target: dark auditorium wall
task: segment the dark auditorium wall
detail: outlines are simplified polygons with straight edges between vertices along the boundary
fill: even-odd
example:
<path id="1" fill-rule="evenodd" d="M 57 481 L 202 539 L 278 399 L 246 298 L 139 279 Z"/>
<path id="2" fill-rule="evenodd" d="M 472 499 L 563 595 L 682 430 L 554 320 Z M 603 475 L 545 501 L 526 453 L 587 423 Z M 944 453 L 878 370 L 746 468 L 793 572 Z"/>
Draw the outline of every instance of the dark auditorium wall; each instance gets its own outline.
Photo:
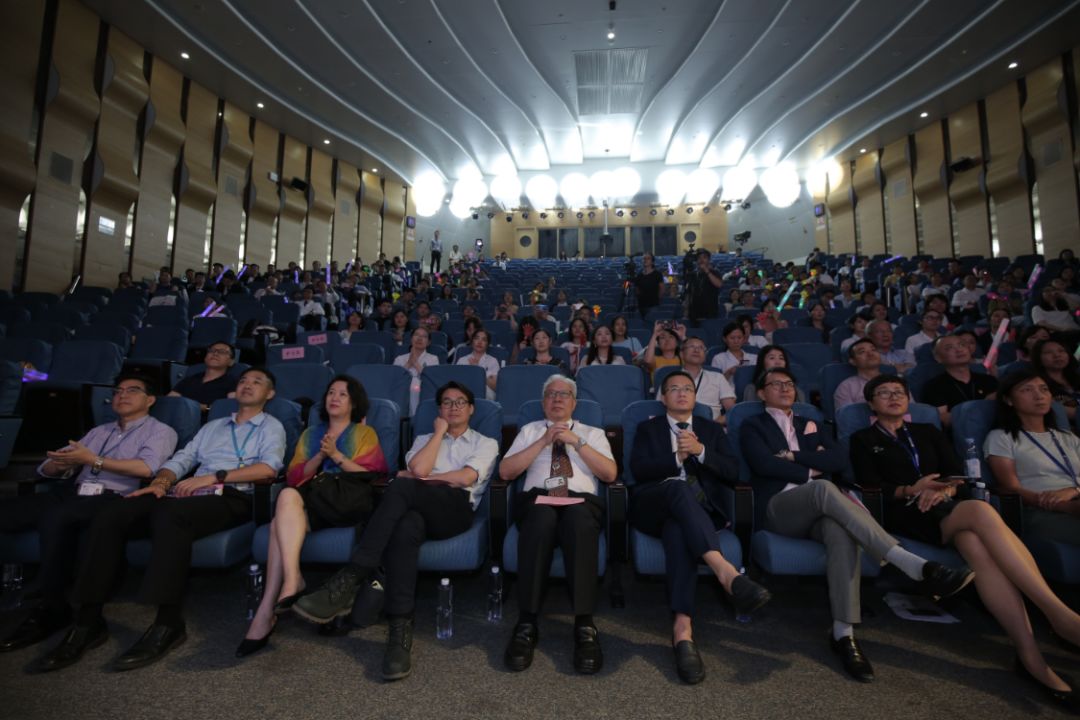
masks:
<path id="1" fill-rule="evenodd" d="M 1036 218 L 1042 234 L 1040 250 L 1049 258 L 1080 244 L 1080 125 L 1077 114 L 1077 98 L 1080 94 L 1080 52 L 1079 48 L 1029 71 L 1024 76 L 943 118 L 931 119 L 909 136 L 841 162 L 842 175 L 813 197 L 814 203 L 824 203 L 828 218 L 828 245 L 833 252 L 888 253 L 910 255 L 920 251 L 937 255 L 1017 255 L 1036 252 Z"/>
<path id="2" fill-rule="evenodd" d="M 0 50 L 5 71 L 0 78 L 5 107 L 0 116 L 0 288 L 61 292 L 78 273 L 85 284 L 114 286 L 118 272 L 130 270 L 137 279 L 151 276 L 163 264 L 180 272 L 216 261 L 238 268 L 241 264 L 335 259 L 343 265 L 359 253 L 368 262 L 383 250 L 389 255 L 417 255 L 406 239 L 405 216 L 416 213 L 407 187 L 398 180 L 367 172 L 292 138 L 183 75 L 182 70 L 150 54 L 128 37 L 107 25 L 76 0 L 22 0 L 5 4 Z M 283 189 L 267 178 L 270 172 L 304 181 L 306 189 Z"/>

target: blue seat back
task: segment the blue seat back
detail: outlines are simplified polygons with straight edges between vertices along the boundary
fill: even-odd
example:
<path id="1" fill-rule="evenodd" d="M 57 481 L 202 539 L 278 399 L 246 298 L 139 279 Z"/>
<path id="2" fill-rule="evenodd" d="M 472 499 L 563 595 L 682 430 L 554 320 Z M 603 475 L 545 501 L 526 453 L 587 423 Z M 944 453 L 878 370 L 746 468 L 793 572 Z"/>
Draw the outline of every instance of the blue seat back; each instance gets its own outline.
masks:
<path id="1" fill-rule="evenodd" d="M 7 338 L 31 338 L 44 341 L 55 347 L 70 339 L 72 334 L 66 327 L 59 323 L 51 322 L 33 322 L 9 326 L 7 330 Z"/>
<path id="2" fill-rule="evenodd" d="M 540 397 L 543 385 L 550 376 L 562 374 L 557 368 L 547 365 L 510 365 L 501 369 L 497 378 L 496 393 L 497 400 L 503 407 L 503 420 L 509 425 L 516 425 L 518 410 L 523 403 Z"/>
<path id="3" fill-rule="evenodd" d="M 565 368 L 570 368 L 570 356 L 567 349 L 556 346 L 550 347 L 550 353 L 553 358 L 560 360 Z M 519 350 L 517 358 L 517 363 L 522 364 L 529 360 L 535 360 L 535 350 L 530 347 Z"/>
<path id="4" fill-rule="evenodd" d="M 276 344 L 269 347 L 266 354 L 266 361 L 268 366 L 276 366 L 286 364 L 311 363 L 321 364 L 326 360 L 322 346 L 316 345 L 282 344 Z"/>
<path id="5" fill-rule="evenodd" d="M 306 345 L 317 346 L 323 349 L 325 357 L 332 362 L 338 348 L 343 344 L 340 334 L 335 331 L 323 331 L 319 332 L 311 331 L 298 331 L 296 334 L 296 344 L 301 345 Z"/>
<path id="6" fill-rule="evenodd" d="M 907 371 L 905 377 L 912 395 L 916 401 L 921 402 L 924 388 L 928 382 L 945 372 L 944 366 L 936 362 L 926 364 L 919 364 Z M 986 369 L 980 363 L 972 363 L 970 367 L 972 372 L 986 373 Z"/>
<path id="7" fill-rule="evenodd" d="M 75 330 L 75 340 L 98 340 L 110 342 L 118 346 L 124 355 L 128 352 L 131 342 L 131 332 L 121 325 L 105 324 L 94 324 L 81 326 Z"/>
<path id="8" fill-rule="evenodd" d="M 23 368 L 19 363 L 8 360 L 0 360 L 0 416 L 10 416 L 15 414 L 22 389 Z"/>
<path id="9" fill-rule="evenodd" d="M 122 368 L 123 355 L 119 347 L 111 342 L 91 340 L 72 340 L 57 347 L 54 352 L 52 365 L 49 374 L 49 381 L 107 384 L 111 384 Z"/>
<path id="10" fill-rule="evenodd" d="M 336 372 L 345 372 L 354 365 L 363 365 L 386 364 L 385 350 L 382 346 L 374 343 L 367 343 L 351 342 L 347 344 L 343 344 L 336 348 L 330 363 Z M 354 333 L 350 336 L 354 339 L 359 336 L 366 336 L 370 333 Z"/>
<path id="11" fill-rule="evenodd" d="M 407 412 L 410 405 L 410 397 L 413 378 L 411 373 L 402 367 L 379 363 L 375 364 L 356 364 L 349 366 L 345 374 L 355 378 L 363 385 L 369 398 L 382 398 L 394 401 L 402 412 Z M 347 348 L 351 346 L 341 346 Z"/>
<path id="12" fill-rule="evenodd" d="M 484 369 L 478 366 L 466 365 L 439 365 L 425 368 L 421 374 L 421 383 L 420 400 L 422 401 L 434 398 L 437 390 L 448 382 L 454 380 L 469 388 L 476 398 L 486 398 L 486 373 Z"/>
<path id="13" fill-rule="evenodd" d="M 622 416 L 623 444 L 622 479 L 627 486 L 633 485 L 635 481 L 630 460 L 632 454 L 637 427 L 641 422 L 666 413 L 663 403 L 656 400 L 642 400 L 630 404 L 625 408 Z M 696 403 L 693 412 L 695 416 L 712 421 L 712 412 L 709 407 L 700 403 Z"/>
<path id="14" fill-rule="evenodd" d="M 286 445 L 284 463 L 287 467 L 293 455 L 298 440 L 304 425 L 301 413 L 301 406 L 297 403 L 280 397 L 274 396 L 265 406 L 264 411 L 279 420 L 284 427 L 286 438 Z M 215 401 L 211 406 L 208 415 L 208 421 L 227 417 L 238 410 L 238 401 L 232 397 Z"/>
<path id="15" fill-rule="evenodd" d="M 824 345 L 823 341 L 824 337 L 821 331 L 811 327 L 790 327 L 777 329 L 773 333 L 773 343 L 787 347 L 792 344 L 798 344 L 811 343 Z"/>
<path id="16" fill-rule="evenodd" d="M 868 403 L 863 402 L 846 406 L 840 410 L 836 418 L 837 436 L 839 440 L 846 441 L 851 435 L 860 430 L 870 426 L 873 413 Z M 909 414 L 912 422 L 917 423 L 931 424 L 941 430 L 941 424 L 940 415 L 936 407 L 920 403 L 909 403 Z"/>
<path id="17" fill-rule="evenodd" d="M 140 329 L 135 337 L 128 355 L 131 360 L 166 360 L 176 362 L 183 362 L 186 357 L 188 346 L 188 333 L 183 327 L 166 325 L 159 326 L 147 326 Z"/>
<path id="18" fill-rule="evenodd" d="M 623 408 L 633 402 L 645 399 L 645 376 L 637 366 L 623 366 L 592 366 L 580 368 L 577 374 L 578 394 L 581 399 L 593 400 L 601 404 L 604 412 L 604 426 L 619 425 Z"/>
<path id="19" fill-rule="evenodd" d="M 158 305 L 148 308 L 144 320 L 145 324 L 154 326 L 165 325 L 187 328 L 189 324 L 189 320 L 187 316 L 185 307 L 180 306 Z"/>
<path id="20" fill-rule="evenodd" d="M 790 362 L 794 365 L 798 365 L 807 370 L 813 370 L 812 377 L 799 379 L 806 380 L 817 379 L 817 369 L 831 362 L 832 358 L 832 351 L 830 347 L 821 342 L 814 342 L 810 343 L 798 343 L 784 344 L 783 346 L 789 357 Z"/>
<path id="21" fill-rule="evenodd" d="M 572 415 L 573 419 L 586 425 L 599 428 L 603 428 L 603 411 L 599 403 L 589 400 L 578 399 Z M 522 404 L 518 413 L 518 426 L 520 427 L 526 424 L 544 419 L 542 401 L 538 399 L 528 401 Z"/>
<path id="22" fill-rule="evenodd" d="M 4 337 L 0 342 L 0 359 L 18 363 L 29 362 L 37 371 L 48 372 L 51 366 L 53 354 L 53 347 L 48 343 L 42 340 L 33 338 L 18 338 Z"/>
<path id="23" fill-rule="evenodd" d="M 283 368 L 276 368 L 275 376 L 277 380 L 276 391 L 277 396 L 298 402 L 321 402 L 334 375 L 333 370 L 325 365 L 315 362 L 294 362 L 289 364 L 287 370 Z"/>
<path id="24" fill-rule="evenodd" d="M 192 321 L 193 325 L 189 340 L 189 346 L 197 348 L 207 347 L 216 342 L 226 342 L 231 345 L 235 345 L 237 336 L 237 321 L 229 317 L 196 317 Z"/>

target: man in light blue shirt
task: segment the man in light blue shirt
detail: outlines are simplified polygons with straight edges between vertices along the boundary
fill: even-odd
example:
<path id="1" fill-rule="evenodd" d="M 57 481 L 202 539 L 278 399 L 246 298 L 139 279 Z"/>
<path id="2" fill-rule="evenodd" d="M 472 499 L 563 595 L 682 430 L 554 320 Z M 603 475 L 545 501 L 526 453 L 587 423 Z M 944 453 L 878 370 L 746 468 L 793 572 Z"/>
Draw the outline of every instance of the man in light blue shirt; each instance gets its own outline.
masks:
<path id="1" fill-rule="evenodd" d="M 140 600 L 158 606 L 157 618 L 139 641 L 113 664 L 115 670 L 135 669 L 156 662 L 186 639 L 181 603 L 194 541 L 249 521 L 252 516 L 252 492 L 254 484 L 273 481 L 283 466 L 286 441 L 284 428 L 279 420 L 264 413 L 265 404 L 274 396 L 275 377 L 265 368 L 251 368 L 240 377 L 236 392 L 238 411 L 229 417 L 208 422 L 185 447 L 163 465 L 149 486 L 131 493 L 97 515 L 84 537 L 82 562 L 72 594 L 78 610 L 74 624 L 58 647 L 39 661 L 33 669 L 42 672 L 60 669 L 78 661 L 86 651 L 103 643 L 108 635 L 102 611 L 117 578 L 127 539 L 150 536 L 153 552 L 140 589 Z"/>

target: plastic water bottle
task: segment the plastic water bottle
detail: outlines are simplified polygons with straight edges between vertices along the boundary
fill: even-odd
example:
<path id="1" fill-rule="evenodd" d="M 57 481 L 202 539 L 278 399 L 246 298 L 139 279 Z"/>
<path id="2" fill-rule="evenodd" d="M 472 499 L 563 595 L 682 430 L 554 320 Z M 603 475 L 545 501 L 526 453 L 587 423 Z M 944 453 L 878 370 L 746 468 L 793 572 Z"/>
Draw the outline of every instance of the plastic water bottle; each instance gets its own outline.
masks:
<path id="1" fill-rule="evenodd" d="M 751 616 L 748 614 L 744 614 L 736 613 L 735 618 L 736 622 L 740 623 L 747 624 L 751 622 Z M 739 572 L 741 575 L 745 575 L 745 568 L 739 568 Z"/>
<path id="2" fill-rule="evenodd" d="M 985 501 L 989 501 L 989 495 L 985 483 L 978 481 L 973 484 L 971 491 L 972 499 Z"/>
<path id="3" fill-rule="evenodd" d="M 503 602 L 503 589 L 502 576 L 500 567 L 496 565 L 491 568 L 489 579 L 488 608 L 487 618 L 490 623 L 497 623 L 502 620 L 503 612 L 502 604 Z"/>
<path id="4" fill-rule="evenodd" d="M 247 575 L 245 579 L 245 613 L 247 621 L 253 619 L 261 602 L 264 588 L 264 576 L 261 567 L 257 564 L 253 563 L 249 566 Z"/>
<path id="5" fill-rule="evenodd" d="M 439 587 L 438 604 L 436 610 L 436 635 L 438 639 L 443 640 L 451 639 L 453 635 L 453 591 L 449 578 L 442 578 Z"/>
<path id="6" fill-rule="evenodd" d="M 2 571 L 2 589 L 4 593 L 13 592 L 17 592 L 22 589 L 23 579 L 23 568 L 21 564 L 17 563 L 4 563 Z"/>
<path id="7" fill-rule="evenodd" d="M 981 466 L 978 449 L 974 438 L 965 438 L 965 471 L 967 476 L 974 480 L 980 479 L 982 476 Z"/>

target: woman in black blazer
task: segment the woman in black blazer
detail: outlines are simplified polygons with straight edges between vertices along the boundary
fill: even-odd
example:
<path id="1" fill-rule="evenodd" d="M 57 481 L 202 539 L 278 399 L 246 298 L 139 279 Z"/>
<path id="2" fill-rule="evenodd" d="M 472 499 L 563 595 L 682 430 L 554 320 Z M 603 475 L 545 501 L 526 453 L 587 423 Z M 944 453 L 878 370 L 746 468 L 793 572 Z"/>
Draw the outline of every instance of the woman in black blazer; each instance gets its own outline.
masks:
<path id="1" fill-rule="evenodd" d="M 1032 556 L 989 503 L 966 498 L 965 489 L 945 478 L 962 475 L 962 466 L 944 434 L 932 425 L 905 422 L 909 390 L 904 379 L 884 374 L 869 381 L 863 394 L 877 418 L 873 425 L 851 436 L 851 459 L 859 484 L 881 487 L 886 500 L 886 527 L 894 532 L 937 545 L 952 545 L 976 572 L 975 586 L 984 604 L 1009 635 L 1017 651 L 1017 672 L 1039 684 L 1055 702 L 1074 712 L 1080 712 L 1080 701 L 1067 680 L 1049 668 L 1035 641 L 1024 603 L 1025 596 L 1044 613 L 1059 636 L 1080 647 L 1080 617 L 1056 596 L 1041 575 Z"/>

